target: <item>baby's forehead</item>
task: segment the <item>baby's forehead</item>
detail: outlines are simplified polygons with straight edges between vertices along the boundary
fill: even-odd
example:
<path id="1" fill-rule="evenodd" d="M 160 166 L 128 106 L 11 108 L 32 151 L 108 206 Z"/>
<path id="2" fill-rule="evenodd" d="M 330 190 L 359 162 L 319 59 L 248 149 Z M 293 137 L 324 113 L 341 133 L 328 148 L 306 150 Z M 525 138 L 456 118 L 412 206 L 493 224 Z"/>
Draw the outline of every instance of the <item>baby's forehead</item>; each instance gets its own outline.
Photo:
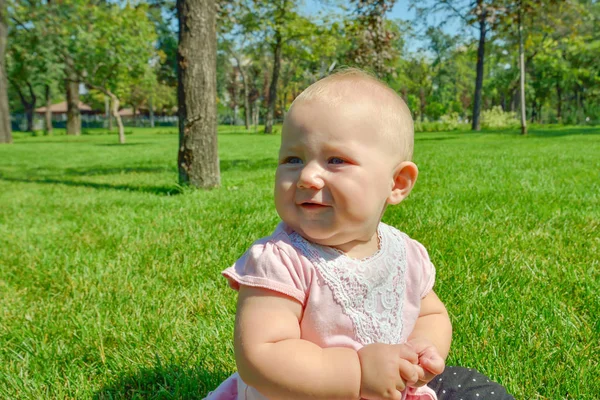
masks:
<path id="1" fill-rule="evenodd" d="M 325 79 L 314 84 L 302 93 L 299 98 L 304 100 L 317 99 L 335 103 L 340 102 L 372 102 L 376 104 L 389 103 L 397 103 L 398 97 L 395 92 L 385 85 L 374 79 L 367 77 L 339 77 L 337 78 Z"/>
<path id="2" fill-rule="evenodd" d="M 412 154 L 413 127 L 411 114 L 403 100 L 390 88 L 384 84 L 370 77 L 350 77 L 345 76 L 330 79 L 326 78 L 314 84 L 301 93 L 294 102 L 284 121 L 284 138 L 290 122 L 293 126 L 304 125 L 310 126 L 312 122 L 303 115 L 306 108 L 323 108 L 337 110 L 331 115 L 332 119 L 348 116 L 352 119 L 359 116 L 368 122 L 368 129 L 364 130 L 373 140 L 376 136 L 380 136 L 387 147 L 396 153 L 402 152 L 409 160 Z"/>

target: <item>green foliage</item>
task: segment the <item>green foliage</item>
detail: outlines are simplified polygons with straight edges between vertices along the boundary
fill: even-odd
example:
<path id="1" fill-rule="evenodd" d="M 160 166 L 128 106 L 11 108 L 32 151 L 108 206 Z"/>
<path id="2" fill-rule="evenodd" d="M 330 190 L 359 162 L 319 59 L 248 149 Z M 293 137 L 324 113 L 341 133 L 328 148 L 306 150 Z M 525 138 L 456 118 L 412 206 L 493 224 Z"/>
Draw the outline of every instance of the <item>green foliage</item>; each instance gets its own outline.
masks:
<path id="1" fill-rule="evenodd" d="M 516 113 L 503 111 L 500 106 L 496 106 L 491 109 L 482 111 L 481 116 L 481 121 L 482 127 L 487 128 L 507 128 L 519 126 L 520 122 L 517 118 Z"/>
<path id="2" fill-rule="evenodd" d="M 278 220 L 272 201 L 272 188 L 280 136 L 254 135 L 234 127 L 220 127 L 221 189 L 192 192 L 177 186 L 177 129 L 134 129 L 127 145 L 115 145 L 113 136 L 102 135 L 35 137 L 16 132 L 14 144 L 0 149 L 0 399 L 66 399 L 201 398 L 235 370 L 232 341 L 236 297 L 218 272 L 232 264 L 255 239 L 270 234 Z M 532 398 L 594 400 L 600 392 L 600 334 L 598 327 L 600 280 L 598 274 L 600 195 L 597 172 L 600 168 L 599 128 L 574 127 L 557 129 L 532 128 L 528 138 L 516 133 L 421 133 L 416 136 L 415 161 L 421 170 L 417 185 L 406 202 L 387 209 L 384 220 L 425 244 L 437 269 L 436 291 L 449 309 L 454 328 L 454 340 L 448 363 L 477 369 L 505 385 L 517 399 Z"/>
<path id="3" fill-rule="evenodd" d="M 441 117 L 455 112 L 465 119 L 472 118 L 477 40 L 463 32 L 452 34 L 442 26 L 433 25 L 426 15 L 441 10 L 442 19 L 475 23 L 480 12 L 487 12 L 487 36 L 482 110 L 500 106 L 507 110 L 519 110 L 517 54 L 518 49 L 516 16 L 520 6 L 525 13 L 523 28 L 525 51 L 527 120 L 539 123 L 588 124 L 600 120 L 600 38 L 597 27 L 600 16 L 600 3 L 586 1 L 484 0 L 478 9 L 472 1 L 411 0 L 418 15 L 413 21 L 389 20 L 384 12 L 393 6 L 402 7 L 395 1 L 320 2 L 320 13 L 308 12 L 305 3 L 298 0 L 275 2 L 263 0 L 224 0 L 218 2 L 219 46 L 217 80 L 219 102 L 230 109 L 244 106 L 241 76 L 233 71 L 242 67 L 247 75 L 249 107 L 264 117 L 272 74 L 275 43 L 279 34 L 282 44 L 281 67 L 277 89 L 277 116 L 281 117 L 290 103 L 301 90 L 339 66 L 359 66 L 376 73 L 407 100 L 415 118 L 424 121 L 439 121 Z M 150 99 L 158 110 L 172 110 L 176 103 L 177 65 L 177 27 L 174 0 L 121 1 L 45 0 L 7 0 L 10 29 L 7 63 L 10 81 L 9 96 L 11 109 L 20 112 L 40 105 L 46 85 L 50 85 L 52 101 L 64 101 L 64 73 L 72 67 L 91 87 L 117 94 L 122 103 L 137 107 L 147 107 Z M 104 95 L 89 94 L 101 108 Z M 228 94 L 228 87 L 238 88 Z"/>
<path id="4" fill-rule="evenodd" d="M 120 97 L 124 96 L 129 90 L 132 85 L 150 85 L 153 79 L 149 61 L 154 54 L 153 42 L 156 37 L 154 28 L 148 19 L 146 7 L 142 4 L 135 7 L 127 4 L 123 7 L 116 4 L 99 7 L 89 7 L 84 3 L 73 3 L 73 9 L 81 19 L 71 23 L 68 33 L 74 35 L 70 41 L 70 53 L 74 60 L 74 67 L 80 77 L 93 88 L 107 90 Z"/>
<path id="5" fill-rule="evenodd" d="M 11 110 L 16 111 L 23 111 L 28 108 L 35 108 L 37 103 L 45 103 L 44 95 L 46 84 L 50 87 L 51 94 L 59 92 L 62 79 L 64 79 L 64 66 L 60 50 L 60 42 L 56 36 L 54 7 L 38 0 L 25 2 L 9 0 L 9 32 L 7 54 L 7 74 L 10 84 Z"/>

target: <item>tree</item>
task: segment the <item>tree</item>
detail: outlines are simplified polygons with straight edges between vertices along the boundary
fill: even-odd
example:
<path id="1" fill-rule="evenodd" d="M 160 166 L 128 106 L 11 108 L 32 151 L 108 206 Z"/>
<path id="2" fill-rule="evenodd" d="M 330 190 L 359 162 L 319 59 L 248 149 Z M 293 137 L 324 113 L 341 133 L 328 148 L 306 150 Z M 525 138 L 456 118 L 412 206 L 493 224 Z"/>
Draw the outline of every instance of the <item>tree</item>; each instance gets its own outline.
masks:
<path id="1" fill-rule="evenodd" d="M 8 66 L 8 79 L 12 87 L 17 93 L 26 115 L 27 125 L 26 130 L 33 133 L 33 119 L 38 95 L 35 90 L 38 85 L 38 80 L 41 75 L 39 59 L 37 52 L 41 50 L 43 38 L 39 29 L 39 20 L 34 12 L 35 4 L 23 3 L 25 4 L 16 4 L 12 7 L 11 20 L 13 21 L 12 28 L 9 33 Z"/>
<path id="2" fill-rule="evenodd" d="M 410 74 L 411 78 L 411 90 L 419 100 L 419 112 L 415 112 L 416 107 L 412 107 L 415 117 L 419 116 L 421 122 L 424 122 L 427 104 L 427 96 L 431 90 L 430 66 L 425 58 L 421 55 L 420 55 L 410 59 L 406 66 L 407 68 L 407 74 Z"/>
<path id="3" fill-rule="evenodd" d="M 220 186 L 217 138 L 216 91 L 216 49 L 217 45 L 216 28 L 216 3 L 210 0 L 177 0 L 177 9 L 179 25 L 178 72 L 179 133 L 178 167 L 180 184 L 204 188 Z"/>
<path id="4" fill-rule="evenodd" d="M 475 86 L 473 99 L 472 130 L 476 131 L 480 130 L 480 115 L 482 103 L 482 95 L 484 72 L 485 50 L 487 34 L 495 25 L 497 18 L 498 8 L 494 0 L 431 0 L 423 2 L 422 0 L 411 0 L 411 4 L 417 8 L 417 12 L 420 17 L 426 20 L 427 15 L 431 13 L 444 13 L 452 18 L 457 18 L 468 26 L 476 25 L 478 33 L 478 39 Z"/>
<path id="5" fill-rule="evenodd" d="M 272 58 L 272 67 L 270 77 L 263 82 L 268 83 L 268 91 L 263 95 L 266 100 L 265 134 L 273 133 L 273 127 L 277 102 L 279 80 L 285 44 L 308 33 L 304 30 L 306 26 L 296 11 L 297 5 L 297 0 L 279 0 L 275 1 L 265 0 L 241 0 L 237 6 L 240 10 L 237 14 L 234 29 L 239 29 L 241 35 L 249 35 L 258 34 L 262 35 L 262 44 L 270 51 Z"/>
<path id="6" fill-rule="evenodd" d="M 519 54 L 520 87 L 521 118 L 521 134 L 526 136 L 527 132 L 526 115 L 525 91 L 525 63 L 523 41 L 523 8 L 522 1 L 519 1 L 517 14 L 518 26 Z"/>
<path id="7" fill-rule="evenodd" d="M 284 40 L 286 19 L 289 18 L 290 7 L 294 4 L 288 0 L 277 0 L 275 3 L 268 2 L 265 4 L 273 4 L 274 9 L 272 9 L 273 19 L 270 25 L 273 31 L 273 39 L 271 45 L 273 56 L 273 65 L 271 81 L 270 82 L 264 133 L 268 134 L 272 133 L 273 123 L 277 98 L 277 86 L 281 67 L 282 49 Z"/>
<path id="8" fill-rule="evenodd" d="M 373 68 L 376 75 L 381 78 L 391 74 L 392 70 L 391 64 L 398 55 L 398 49 L 393 46 L 395 37 L 395 33 L 387 26 L 385 14 L 394 7 L 395 0 L 351 0 L 355 8 L 354 11 L 358 16 L 356 21 L 348 25 L 349 34 L 353 37 L 355 44 L 350 52 L 349 57 L 355 64 L 364 68 L 367 67 Z"/>
<path id="9" fill-rule="evenodd" d="M 150 61 L 154 54 L 153 42 L 155 38 L 154 28 L 147 16 L 147 6 L 143 4 L 134 7 L 128 3 L 123 7 L 116 4 L 105 4 L 90 6 L 84 2 L 74 3 L 76 15 L 82 18 L 77 22 L 79 26 L 84 22 L 94 29 L 81 29 L 77 26 L 72 26 L 66 32 L 73 33 L 68 38 L 68 55 L 73 58 L 67 63 L 68 69 L 74 73 L 75 79 L 71 82 L 82 81 L 90 88 L 103 93 L 110 98 L 111 112 L 117 122 L 120 143 L 125 143 L 124 125 L 118 112 L 122 97 L 126 95 L 132 86 L 138 85 L 152 75 Z"/>
<path id="10" fill-rule="evenodd" d="M 12 143 L 12 138 L 8 100 L 7 89 L 8 83 L 5 65 L 5 53 L 7 42 L 8 31 L 7 26 L 7 21 L 6 4 L 5 0 L 0 0 L 0 143 Z"/>

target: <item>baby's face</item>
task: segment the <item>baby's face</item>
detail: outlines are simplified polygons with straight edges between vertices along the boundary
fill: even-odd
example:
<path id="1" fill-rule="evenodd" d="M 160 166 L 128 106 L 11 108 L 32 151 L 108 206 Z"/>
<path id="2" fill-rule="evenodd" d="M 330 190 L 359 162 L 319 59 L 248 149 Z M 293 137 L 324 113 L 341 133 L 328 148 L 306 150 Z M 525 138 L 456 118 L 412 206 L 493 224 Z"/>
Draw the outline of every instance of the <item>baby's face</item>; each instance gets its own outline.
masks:
<path id="1" fill-rule="evenodd" d="M 335 106 L 318 99 L 313 99 L 294 104 L 284 123 L 275 188 L 275 202 L 277 211 L 284 222 L 307 239 L 320 244 L 344 249 L 344 245 L 351 242 L 372 240 L 393 187 L 393 174 L 398 161 L 391 150 L 388 142 L 389 135 L 382 133 L 385 128 L 379 118 L 374 118 L 376 105 L 368 102 L 349 102 Z"/>

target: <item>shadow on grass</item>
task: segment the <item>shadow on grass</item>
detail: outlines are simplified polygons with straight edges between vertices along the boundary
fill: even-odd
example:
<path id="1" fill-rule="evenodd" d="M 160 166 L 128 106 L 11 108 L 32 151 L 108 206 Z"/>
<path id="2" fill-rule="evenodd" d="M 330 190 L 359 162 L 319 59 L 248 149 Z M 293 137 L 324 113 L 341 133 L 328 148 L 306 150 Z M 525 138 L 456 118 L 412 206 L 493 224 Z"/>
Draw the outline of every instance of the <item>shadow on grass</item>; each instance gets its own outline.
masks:
<path id="1" fill-rule="evenodd" d="M 169 365 L 158 364 L 153 367 L 145 367 L 132 374 L 124 374 L 95 393 L 94 399 L 98 400 L 129 399 L 203 399 L 208 392 L 213 390 L 231 374 L 225 371 L 208 371 L 201 366 L 185 368 L 175 364 Z"/>
<path id="2" fill-rule="evenodd" d="M 462 138 L 459 136 L 444 136 L 429 138 L 422 138 L 418 137 L 418 133 L 417 133 L 414 138 L 415 142 L 422 141 L 439 141 L 452 140 Z"/>
<path id="3" fill-rule="evenodd" d="M 66 139 L 40 139 L 24 140 L 14 141 L 13 144 L 18 146 L 23 145 L 27 145 L 27 146 L 31 145 L 44 144 L 61 144 L 70 143 L 68 144 L 80 143 L 89 144 L 89 141 L 84 141 L 77 139 L 74 137 L 66 137 Z"/>
<path id="4" fill-rule="evenodd" d="M 31 179 L 7 177 L 0 175 L 0 180 L 12 182 L 46 184 L 57 184 L 78 187 L 86 187 L 98 189 L 118 190 L 134 192 L 150 193 L 158 195 L 164 195 L 169 196 L 181 194 L 184 190 L 178 186 L 145 186 L 123 185 L 115 185 L 87 182 L 82 182 L 56 179 L 46 178 L 29 178 Z"/>
<path id="5" fill-rule="evenodd" d="M 531 136 L 538 137 L 557 137 L 571 135 L 600 135 L 600 127 L 578 126 L 568 127 L 544 128 L 533 128 L 527 133 Z M 520 131 L 517 133 L 520 134 Z"/>
<path id="6" fill-rule="evenodd" d="M 156 167 L 115 167 L 111 168 L 107 167 L 100 167 L 96 168 L 70 168 L 65 170 L 65 174 L 73 176 L 85 176 L 108 175 L 116 174 L 139 173 L 161 173 L 165 172 L 178 174 L 177 173 L 176 169 L 172 168 Z"/>
<path id="7" fill-rule="evenodd" d="M 120 146 L 126 147 L 142 145 L 147 145 L 152 144 L 154 143 L 142 142 L 137 142 L 131 143 L 127 142 L 123 144 L 119 143 L 99 143 L 95 144 L 96 146 L 109 147 L 122 147 Z"/>

